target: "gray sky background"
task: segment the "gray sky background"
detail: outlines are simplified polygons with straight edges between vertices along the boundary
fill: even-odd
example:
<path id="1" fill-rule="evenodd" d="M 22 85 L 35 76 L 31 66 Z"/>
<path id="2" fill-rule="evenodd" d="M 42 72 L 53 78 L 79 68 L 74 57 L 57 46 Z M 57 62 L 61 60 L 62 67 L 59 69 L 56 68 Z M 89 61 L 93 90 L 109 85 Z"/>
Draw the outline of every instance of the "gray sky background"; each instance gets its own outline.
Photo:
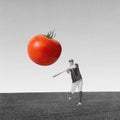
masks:
<path id="1" fill-rule="evenodd" d="M 84 80 L 84 84 L 83 91 L 120 91 L 120 0 L 23 0 L 0 0 L 0 56 L 0 92 L 48 92 L 69 91 L 71 86 L 71 80 L 69 74 L 65 73 L 55 78 L 52 78 L 53 75 L 60 72 L 68 67 L 68 62 L 69 58 L 73 58 L 75 62 L 79 63 L 80 69 Z M 58 61 L 52 65 L 46 67 L 37 65 L 30 60 L 27 54 L 27 45 L 30 38 L 37 34 L 42 33 L 46 33 L 50 30 L 55 30 L 56 34 L 56 38 L 62 45 L 63 50 L 61 55 Z"/>

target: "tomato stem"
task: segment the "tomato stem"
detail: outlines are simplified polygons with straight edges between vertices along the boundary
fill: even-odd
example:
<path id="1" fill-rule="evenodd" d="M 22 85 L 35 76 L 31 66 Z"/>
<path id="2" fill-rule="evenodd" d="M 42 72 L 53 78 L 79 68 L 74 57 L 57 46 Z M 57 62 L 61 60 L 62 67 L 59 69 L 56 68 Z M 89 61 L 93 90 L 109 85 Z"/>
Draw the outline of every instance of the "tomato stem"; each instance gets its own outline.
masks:
<path id="1" fill-rule="evenodd" d="M 49 32 L 45 35 L 45 36 L 51 39 L 54 38 L 55 38 L 56 34 L 55 32 L 54 34 L 54 30 Z"/>

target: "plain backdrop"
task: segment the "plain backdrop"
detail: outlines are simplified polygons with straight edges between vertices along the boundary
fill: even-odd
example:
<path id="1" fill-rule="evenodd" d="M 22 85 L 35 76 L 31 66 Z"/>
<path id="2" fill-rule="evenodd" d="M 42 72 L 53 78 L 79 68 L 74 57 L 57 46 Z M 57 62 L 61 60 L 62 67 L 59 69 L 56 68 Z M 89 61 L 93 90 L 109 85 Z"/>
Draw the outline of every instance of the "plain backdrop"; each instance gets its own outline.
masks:
<path id="1" fill-rule="evenodd" d="M 61 92 L 65 92 L 70 90 L 71 84 L 71 79 L 69 74 L 65 73 L 55 78 L 52 77 L 53 75 L 62 71 L 68 67 L 68 60 L 72 58 L 79 64 L 80 70 L 83 77 L 84 82 L 83 91 L 120 91 L 120 0 L 23 0 L 0 0 L 0 92 Z M 58 61 L 53 64 L 49 66 L 40 66 L 32 62 L 29 58 L 27 52 L 27 45 L 31 37 L 37 34 L 46 33 L 51 30 L 55 30 L 56 34 L 56 39 L 61 43 L 62 47 L 62 53 Z"/>

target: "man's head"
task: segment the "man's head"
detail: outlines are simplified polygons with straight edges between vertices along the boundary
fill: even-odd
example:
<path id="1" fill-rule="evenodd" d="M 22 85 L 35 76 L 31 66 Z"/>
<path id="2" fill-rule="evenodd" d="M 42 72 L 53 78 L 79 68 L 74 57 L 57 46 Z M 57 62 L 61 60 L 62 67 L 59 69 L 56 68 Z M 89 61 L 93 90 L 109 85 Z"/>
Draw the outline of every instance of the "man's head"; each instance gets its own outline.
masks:
<path id="1" fill-rule="evenodd" d="M 70 65 L 73 65 L 74 64 L 74 60 L 72 59 L 70 59 L 69 62 Z"/>

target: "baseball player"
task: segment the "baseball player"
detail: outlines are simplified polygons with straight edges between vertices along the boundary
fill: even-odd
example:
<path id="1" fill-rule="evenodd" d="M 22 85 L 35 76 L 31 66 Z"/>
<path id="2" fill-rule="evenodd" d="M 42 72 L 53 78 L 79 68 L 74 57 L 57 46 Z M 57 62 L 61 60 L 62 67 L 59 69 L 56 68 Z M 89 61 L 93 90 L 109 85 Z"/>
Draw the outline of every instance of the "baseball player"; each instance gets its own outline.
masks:
<path id="1" fill-rule="evenodd" d="M 83 81 L 82 76 L 79 69 L 79 66 L 76 62 L 75 64 L 73 59 L 70 59 L 69 61 L 69 65 L 70 65 L 68 69 L 67 68 L 67 73 L 70 73 L 71 75 L 72 82 L 70 94 L 69 99 L 70 101 L 72 98 L 72 96 L 77 88 L 78 88 L 79 96 L 79 101 L 77 105 L 78 106 L 82 105 L 82 91 Z"/>

